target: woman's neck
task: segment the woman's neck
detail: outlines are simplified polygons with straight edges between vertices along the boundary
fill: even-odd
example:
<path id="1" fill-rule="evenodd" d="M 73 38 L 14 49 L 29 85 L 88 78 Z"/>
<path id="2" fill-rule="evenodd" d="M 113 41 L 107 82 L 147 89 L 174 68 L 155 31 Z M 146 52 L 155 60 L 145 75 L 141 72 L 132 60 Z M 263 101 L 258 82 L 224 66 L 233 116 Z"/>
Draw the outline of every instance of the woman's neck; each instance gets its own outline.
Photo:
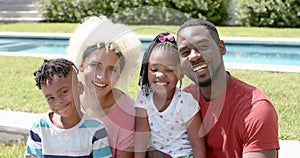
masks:
<path id="1" fill-rule="evenodd" d="M 82 94 L 81 98 L 82 102 L 82 106 L 85 112 L 89 115 L 97 118 L 102 117 L 109 113 L 116 107 L 118 103 L 116 103 L 124 97 L 123 92 L 115 88 L 114 89 L 105 95 L 103 96 L 99 96 L 99 97 L 94 94 L 95 95 L 88 94 L 86 93 Z"/>

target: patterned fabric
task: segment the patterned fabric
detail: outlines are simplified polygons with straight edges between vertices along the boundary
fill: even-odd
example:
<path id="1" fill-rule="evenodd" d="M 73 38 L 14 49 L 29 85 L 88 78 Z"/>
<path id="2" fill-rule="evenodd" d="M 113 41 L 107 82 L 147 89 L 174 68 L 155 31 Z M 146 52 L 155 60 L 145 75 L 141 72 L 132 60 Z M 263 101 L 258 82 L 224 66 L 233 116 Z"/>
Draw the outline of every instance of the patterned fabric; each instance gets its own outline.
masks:
<path id="1" fill-rule="evenodd" d="M 30 134 L 27 141 L 26 150 L 26 155 L 49 158 L 52 157 L 82 157 L 80 158 L 89 157 L 111 157 L 111 152 L 110 148 L 108 144 L 107 134 L 103 124 L 101 122 L 91 118 L 84 114 L 80 123 L 73 127 L 68 129 L 61 129 L 56 127 L 51 121 L 49 117 L 50 113 L 40 118 L 34 122 L 30 130 Z"/>
<path id="2" fill-rule="evenodd" d="M 154 103 L 153 102 L 153 93 L 146 97 L 142 91 L 139 92 L 135 103 L 135 107 L 146 109 L 148 116 L 149 124 L 151 131 L 151 138 L 149 144 L 151 148 L 154 148 L 170 155 L 173 157 L 183 156 L 192 154 L 192 148 L 187 133 L 186 124 L 199 110 L 199 106 L 196 100 L 192 96 L 192 95 L 182 91 L 178 88 L 177 88 L 170 104 L 163 112 L 159 112 Z"/>

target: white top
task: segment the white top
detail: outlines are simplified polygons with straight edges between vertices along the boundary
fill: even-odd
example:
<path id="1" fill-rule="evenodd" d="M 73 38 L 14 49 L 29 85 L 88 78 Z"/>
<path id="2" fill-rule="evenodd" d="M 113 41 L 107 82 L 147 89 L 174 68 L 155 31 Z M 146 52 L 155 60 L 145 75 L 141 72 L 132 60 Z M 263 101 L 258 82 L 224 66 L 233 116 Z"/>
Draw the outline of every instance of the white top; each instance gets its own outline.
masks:
<path id="1" fill-rule="evenodd" d="M 174 157 L 184 156 L 193 154 L 192 149 L 187 132 L 187 128 L 186 124 L 200 109 L 197 101 L 193 98 L 191 94 L 185 92 L 178 88 L 177 88 L 170 104 L 163 112 L 159 112 L 155 105 L 153 101 L 153 92 L 149 96 L 145 96 L 143 92 L 139 91 L 135 103 L 135 107 L 142 108 L 147 110 L 151 136 L 150 140 L 149 145 L 154 148 L 170 155 Z"/>

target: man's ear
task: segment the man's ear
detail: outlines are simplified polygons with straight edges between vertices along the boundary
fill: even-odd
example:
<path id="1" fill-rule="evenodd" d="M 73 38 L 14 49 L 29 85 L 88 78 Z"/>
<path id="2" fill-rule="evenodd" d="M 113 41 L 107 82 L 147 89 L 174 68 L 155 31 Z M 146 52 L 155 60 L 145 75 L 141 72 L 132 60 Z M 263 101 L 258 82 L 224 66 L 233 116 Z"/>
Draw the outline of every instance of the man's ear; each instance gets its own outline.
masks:
<path id="1" fill-rule="evenodd" d="M 221 54 L 221 55 L 225 55 L 226 53 L 226 49 L 225 44 L 223 40 L 220 40 L 219 43 L 219 47 Z"/>

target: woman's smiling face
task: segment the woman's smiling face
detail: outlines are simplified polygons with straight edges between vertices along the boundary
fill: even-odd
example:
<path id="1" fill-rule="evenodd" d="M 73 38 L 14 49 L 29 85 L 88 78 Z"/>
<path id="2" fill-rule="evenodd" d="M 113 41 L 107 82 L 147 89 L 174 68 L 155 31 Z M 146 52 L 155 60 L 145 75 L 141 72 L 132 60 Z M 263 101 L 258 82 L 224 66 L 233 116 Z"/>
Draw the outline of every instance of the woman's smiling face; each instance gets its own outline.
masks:
<path id="1" fill-rule="evenodd" d="M 121 71 L 120 59 L 118 55 L 113 51 L 106 51 L 105 47 L 100 49 L 95 50 L 85 58 L 84 62 L 81 64 L 79 68 L 83 75 L 84 79 L 84 83 L 85 91 L 89 91 L 92 93 L 90 94 L 96 93 L 97 97 L 99 97 L 107 95 L 113 88 L 120 77 Z"/>

